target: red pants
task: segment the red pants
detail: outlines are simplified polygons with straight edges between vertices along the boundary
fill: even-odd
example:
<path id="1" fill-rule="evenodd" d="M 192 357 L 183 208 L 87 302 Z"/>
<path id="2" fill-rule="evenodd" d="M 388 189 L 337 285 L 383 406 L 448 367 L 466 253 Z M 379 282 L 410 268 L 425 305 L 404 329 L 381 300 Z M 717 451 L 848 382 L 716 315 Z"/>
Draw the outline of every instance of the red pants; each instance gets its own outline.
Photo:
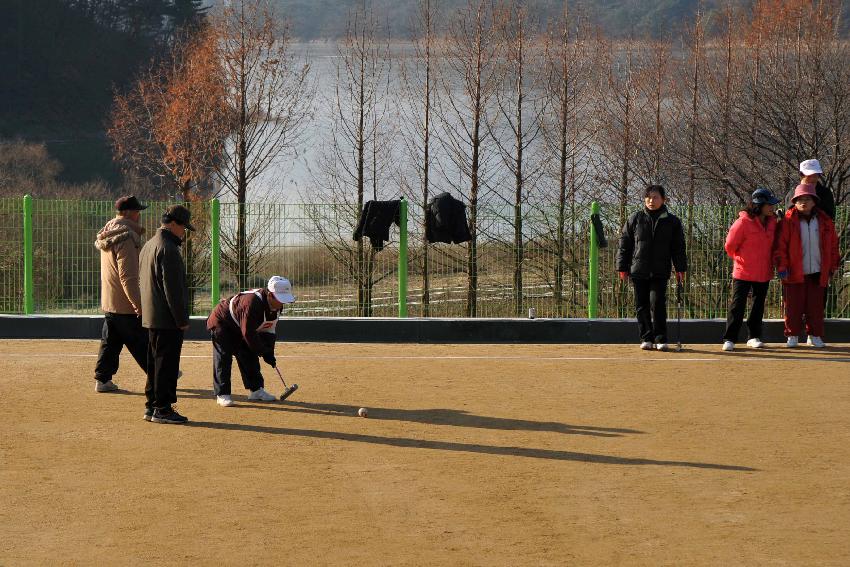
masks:
<path id="1" fill-rule="evenodd" d="M 800 336 L 802 329 L 804 315 L 806 335 L 823 337 L 824 331 L 824 288 L 819 285 L 820 273 L 804 275 L 804 282 L 797 284 L 786 284 L 782 286 L 785 306 L 784 331 L 785 336 Z"/>

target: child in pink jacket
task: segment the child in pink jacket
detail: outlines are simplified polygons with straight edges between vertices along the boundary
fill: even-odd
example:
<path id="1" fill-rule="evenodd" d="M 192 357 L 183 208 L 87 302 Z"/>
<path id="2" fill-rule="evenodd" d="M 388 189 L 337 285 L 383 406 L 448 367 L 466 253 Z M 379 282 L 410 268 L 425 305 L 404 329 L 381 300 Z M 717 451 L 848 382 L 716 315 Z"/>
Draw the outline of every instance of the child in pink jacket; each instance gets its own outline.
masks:
<path id="1" fill-rule="evenodd" d="M 749 294 L 752 289 L 753 302 L 747 322 L 748 334 L 747 345 L 753 348 L 762 348 L 764 344 L 761 339 L 765 299 L 773 272 L 772 250 L 777 224 L 775 213 L 775 205 L 780 202 L 769 189 L 759 188 L 752 195 L 747 207 L 739 213 L 739 217 L 730 228 L 725 244 L 725 250 L 734 261 L 732 300 L 729 307 L 722 351 L 733 351 L 738 338 Z"/>

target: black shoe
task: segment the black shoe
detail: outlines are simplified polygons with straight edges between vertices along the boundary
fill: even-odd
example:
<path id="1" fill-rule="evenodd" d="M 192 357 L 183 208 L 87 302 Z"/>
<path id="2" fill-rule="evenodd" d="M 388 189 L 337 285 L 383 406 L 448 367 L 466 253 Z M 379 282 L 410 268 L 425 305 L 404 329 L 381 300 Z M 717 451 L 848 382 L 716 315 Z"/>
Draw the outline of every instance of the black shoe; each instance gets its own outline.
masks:
<path id="1" fill-rule="evenodd" d="M 152 419 L 152 415 L 153 417 L 154 410 L 150 408 L 146 408 L 144 414 L 144 420 L 150 422 Z"/>
<path id="2" fill-rule="evenodd" d="M 172 409 L 155 409 L 151 418 L 151 421 L 155 423 L 176 424 L 184 424 L 189 420 Z"/>

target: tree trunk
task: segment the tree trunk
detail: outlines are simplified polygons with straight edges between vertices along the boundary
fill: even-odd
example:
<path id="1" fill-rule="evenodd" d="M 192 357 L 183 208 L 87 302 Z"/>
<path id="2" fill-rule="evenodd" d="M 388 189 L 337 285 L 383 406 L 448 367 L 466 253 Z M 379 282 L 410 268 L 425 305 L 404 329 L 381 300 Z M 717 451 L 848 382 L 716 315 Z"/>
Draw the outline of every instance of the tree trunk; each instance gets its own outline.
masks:
<path id="1" fill-rule="evenodd" d="M 364 204 L 365 182 L 364 168 L 365 150 L 365 55 L 361 53 L 359 75 L 358 119 L 356 148 L 357 152 L 357 173 L 358 211 L 362 214 Z M 357 247 L 358 260 L 357 264 L 358 268 L 357 280 L 358 284 L 358 315 L 362 317 L 369 317 L 371 310 L 371 273 L 367 265 L 367 253 L 361 238 Z M 365 37 L 362 44 L 365 45 Z M 365 30 L 361 33 L 365 34 Z"/>
<path id="2" fill-rule="evenodd" d="M 514 276 L 514 314 L 518 317 L 522 316 L 524 308 L 523 299 L 523 261 L 524 257 L 522 205 L 523 189 L 523 137 L 522 122 L 523 100 L 523 33 L 521 16 L 518 25 L 518 33 L 516 51 L 517 60 L 516 92 L 517 97 L 516 116 L 516 125 L 515 191 L 514 214 L 514 251 L 515 255 Z"/>
<path id="3" fill-rule="evenodd" d="M 425 60 L 425 88 L 424 129 L 423 135 L 424 147 L 422 201 L 423 221 L 423 252 L 422 263 L 423 279 L 422 302 L 422 316 L 427 317 L 431 316 L 430 301 L 430 284 L 429 245 L 426 234 L 427 209 L 429 196 L 430 152 L 430 118 L 431 96 L 431 15 L 430 0 L 426 0 L 424 14 L 426 27 Z"/>

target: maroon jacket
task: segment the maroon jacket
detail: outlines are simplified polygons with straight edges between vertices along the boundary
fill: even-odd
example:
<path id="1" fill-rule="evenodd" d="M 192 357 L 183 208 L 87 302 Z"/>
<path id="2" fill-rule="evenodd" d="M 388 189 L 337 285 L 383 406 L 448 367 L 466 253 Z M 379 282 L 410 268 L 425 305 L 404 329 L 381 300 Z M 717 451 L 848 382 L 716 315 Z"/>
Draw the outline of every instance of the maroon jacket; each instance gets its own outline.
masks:
<path id="1" fill-rule="evenodd" d="M 271 309 L 268 303 L 268 289 L 260 289 L 241 293 L 221 301 L 213 310 L 207 321 L 207 328 L 219 343 L 234 351 L 238 348 L 239 342 L 244 341 L 252 351 L 259 356 L 274 349 L 274 333 L 260 331 L 261 327 L 269 327 L 273 330 L 280 313 Z"/>

